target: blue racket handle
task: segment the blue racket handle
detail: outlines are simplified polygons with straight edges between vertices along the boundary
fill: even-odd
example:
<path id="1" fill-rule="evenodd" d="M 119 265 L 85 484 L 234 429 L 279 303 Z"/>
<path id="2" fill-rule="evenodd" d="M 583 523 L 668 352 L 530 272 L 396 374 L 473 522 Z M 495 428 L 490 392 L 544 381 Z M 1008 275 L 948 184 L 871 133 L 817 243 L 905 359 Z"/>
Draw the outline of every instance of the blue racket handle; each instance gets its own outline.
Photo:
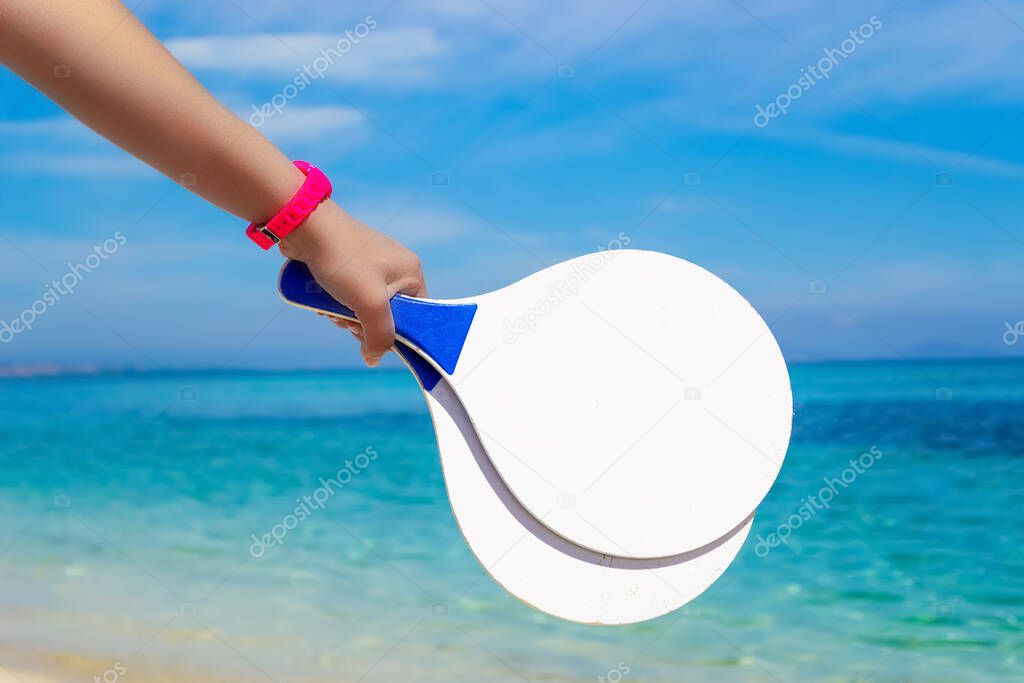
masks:
<path id="1" fill-rule="evenodd" d="M 433 367 L 420 358 L 417 349 L 450 375 L 454 372 L 477 310 L 477 304 L 447 303 L 419 299 L 397 294 L 390 301 L 400 352 L 411 365 L 426 389 L 433 388 L 438 378 L 430 377 L 430 387 L 421 372 L 420 366 Z M 336 300 L 318 284 L 306 264 L 290 259 L 282 270 L 279 281 L 279 289 L 283 298 L 290 303 L 353 320 L 358 319 L 354 311 Z M 427 375 L 426 368 L 421 369 Z"/>

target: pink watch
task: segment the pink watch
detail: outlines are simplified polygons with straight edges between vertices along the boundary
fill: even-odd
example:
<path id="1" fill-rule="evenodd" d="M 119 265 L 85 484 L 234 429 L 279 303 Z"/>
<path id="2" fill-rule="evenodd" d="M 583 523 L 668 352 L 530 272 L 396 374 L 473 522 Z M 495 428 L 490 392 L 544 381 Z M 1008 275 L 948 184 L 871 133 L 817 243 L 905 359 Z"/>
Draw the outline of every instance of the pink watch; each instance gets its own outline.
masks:
<path id="1" fill-rule="evenodd" d="M 318 206 L 331 195 L 332 189 L 330 181 L 322 171 L 312 164 L 302 161 L 294 161 L 294 165 L 307 176 L 302 186 L 285 206 L 267 222 L 262 224 L 252 223 L 246 228 L 246 235 L 264 250 L 268 250 L 301 225 Z"/>

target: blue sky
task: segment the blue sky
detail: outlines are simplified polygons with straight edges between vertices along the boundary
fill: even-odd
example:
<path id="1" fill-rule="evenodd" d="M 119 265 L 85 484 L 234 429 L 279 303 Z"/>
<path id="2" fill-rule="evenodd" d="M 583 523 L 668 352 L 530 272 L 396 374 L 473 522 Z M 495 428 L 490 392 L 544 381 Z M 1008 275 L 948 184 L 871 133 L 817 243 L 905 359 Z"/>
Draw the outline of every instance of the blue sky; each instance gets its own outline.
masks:
<path id="1" fill-rule="evenodd" d="M 1024 344 L 1004 344 L 1006 325 L 1024 319 L 1024 228 L 1020 221 L 1024 175 L 1024 3 L 1000 0 L 961 2 L 560 2 L 457 0 L 356 3 L 307 2 L 301 14 L 274 2 L 142 0 L 135 12 L 218 97 L 243 116 L 274 97 L 326 48 L 371 16 L 376 26 L 261 128 L 292 157 L 314 161 L 329 171 L 338 200 L 361 219 L 402 239 L 422 256 L 433 297 L 463 296 L 494 289 L 554 262 L 598 249 L 624 230 L 633 246 L 676 254 L 705 266 L 734 284 L 770 322 L 789 360 L 1020 355 Z M 0 71 L 0 194 L 6 217 L 0 226 L 0 319 L 9 321 L 42 295 L 48 282 L 120 230 L 126 243 L 25 332 L 0 348 L 1 364 L 92 364 L 146 368 L 347 366 L 358 363 L 353 342 L 313 316 L 281 307 L 274 288 L 280 258 L 254 248 L 243 236 L 244 226 L 98 138 L 9 72 Z M 754 124 L 758 105 L 767 106 L 874 17 L 878 26 L 765 126 Z M 448 185 L 431 184 L 436 173 L 448 174 Z"/>

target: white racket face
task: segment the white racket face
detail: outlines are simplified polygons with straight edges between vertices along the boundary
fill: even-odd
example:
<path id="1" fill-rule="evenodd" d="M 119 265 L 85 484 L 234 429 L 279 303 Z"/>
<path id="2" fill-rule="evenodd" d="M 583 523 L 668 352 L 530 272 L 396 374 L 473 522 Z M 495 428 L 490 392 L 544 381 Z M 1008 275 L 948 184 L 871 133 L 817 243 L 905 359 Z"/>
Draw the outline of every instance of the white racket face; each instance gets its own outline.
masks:
<path id="1" fill-rule="evenodd" d="M 467 543 L 489 574 L 509 592 L 533 607 L 563 619 L 590 624 L 626 624 L 650 619 L 674 610 L 697 597 L 719 578 L 735 557 L 751 529 L 752 514 L 723 537 L 704 548 L 675 557 L 655 559 L 629 559 L 601 554 L 569 543 L 531 515 L 512 494 L 496 471 L 471 425 L 469 417 L 450 386 L 442 379 L 426 396 L 435 427 L 445 480 L 452 508 Z"/>
<path id="2" fill-rule="evenodd" d="M 771 331 L 750 304 L 722 280 L 694 264 L 663 254 L 626 250 L 589 255 L 553 266 L 504 289 L 465 301 L 479 305 L 450 383 L 465 409 L 491 463 L 512 495 L 535 518 L 572 543 L 600 553 L 632 558 L 666 558 L 710 545 L 741 527 L 769 490 L 778 473 L 788 446 L 793 404 L 786 366 Z"/>
<path id="3" fill-rule="evenodd" d="M 564 539 L 595 552 L 635 559 L 671 557 L 710 545 L 739 527 L 763 499 L 777 476 L 788 445 L 792 418 L 792 401 L 786 364 L 768 326 L 744 298 L 716 276 L 690 262 L 655 252 L 621 250 L 593 254 L 558 264 L 494 293 L 449 302 L 393 301 L 401 340 L 420 350 L 419 338 L 444 355 L 444 363 L 423 354 L 457 394 L 497 474 L 526 511 Z M 352 312 L 326 296 L 300 270 L 284 268 L 281 295 L 295 305 L 351 318 Z"/>

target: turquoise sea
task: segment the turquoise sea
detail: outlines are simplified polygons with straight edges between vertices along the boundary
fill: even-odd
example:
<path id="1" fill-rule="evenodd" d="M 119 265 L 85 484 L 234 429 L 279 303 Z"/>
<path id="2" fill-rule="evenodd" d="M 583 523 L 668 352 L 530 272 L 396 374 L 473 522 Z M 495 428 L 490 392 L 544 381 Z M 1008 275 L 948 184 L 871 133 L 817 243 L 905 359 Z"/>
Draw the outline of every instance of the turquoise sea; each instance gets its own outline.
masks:
<path id="1" fill-rule="evenodd" d="M 724 577 L 689 607 L 641 625 L 593 628 L 564 622 L 529 609 L 490 581 L 463 543 L 447 503 L 427 409 L 412 378 L 403 371 L 304 373 L 201 373 L 73 376 L 0 380 L 0 664 L 11 669 L 49 668 L 65 680 L 168 680 L 357 681 L 966 681 L 1013 681 L 1024 675 L 1024 521 L 1024 362 L 980 361 L 793 365 L 796 405 L 794 438 L 781 477 L 759 511 L 749 541 Z M 293 511 L 299 499 L 369 448 L 344 487 L 256 558 L 249 546 Z M 871 454 L 851 479 L 845 471 L 865 453 Z M 845 482 L 823 496 L 826 479 Z"/>

